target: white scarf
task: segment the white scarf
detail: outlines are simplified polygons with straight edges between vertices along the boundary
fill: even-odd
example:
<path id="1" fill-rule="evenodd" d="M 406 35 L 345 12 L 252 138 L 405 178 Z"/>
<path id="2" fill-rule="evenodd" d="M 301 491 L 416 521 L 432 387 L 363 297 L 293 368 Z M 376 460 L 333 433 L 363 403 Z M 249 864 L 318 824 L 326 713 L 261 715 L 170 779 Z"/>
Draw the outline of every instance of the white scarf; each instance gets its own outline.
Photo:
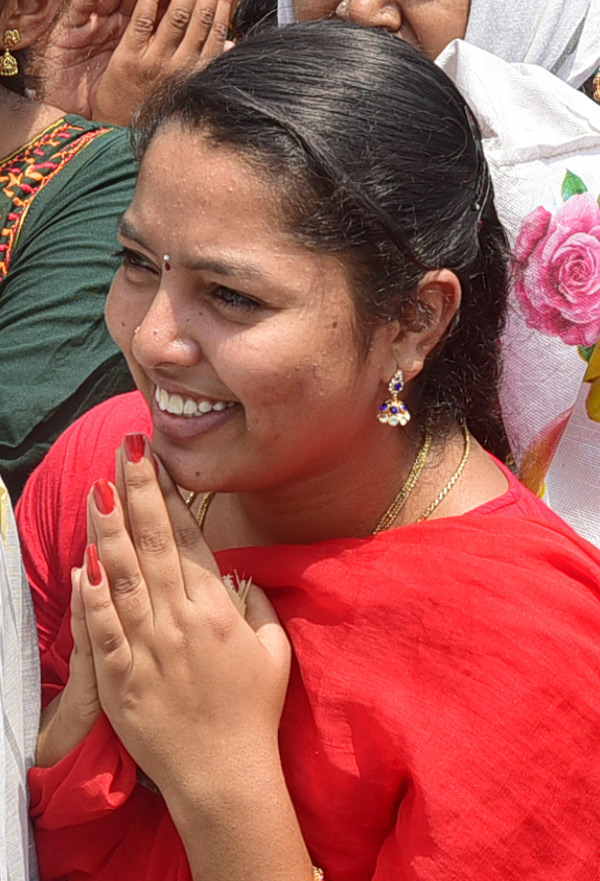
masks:
<path id="1" fill-rule="evenodd" d="M 500 0 L 472 0 L 465 40 L 507 61 L 539 65 L 577 88 L 600 66 L 600 0 Z"/>
<path id="2" fill-rule="evenodd" d="M 465 40 L 507 61 L 531 63 L 543 67 L 577 88 L 600 66 L 600 0 L 499 0 L 472 0 Z M 293 0 L 278 0 L 278 24 L 282 26 L 295 22 Z"/>

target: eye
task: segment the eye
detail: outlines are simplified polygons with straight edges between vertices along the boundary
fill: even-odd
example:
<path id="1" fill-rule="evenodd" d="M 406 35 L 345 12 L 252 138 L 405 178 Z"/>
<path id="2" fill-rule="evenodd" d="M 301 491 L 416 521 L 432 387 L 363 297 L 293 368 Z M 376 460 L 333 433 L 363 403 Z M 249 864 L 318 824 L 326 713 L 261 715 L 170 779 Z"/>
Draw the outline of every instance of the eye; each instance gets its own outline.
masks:
<path id="1" fill-rule="evenodd" d="M 213 297 L 221 303 L 230 308 L 250 312 L 254 312 L 260 308 L 261 304 L 256 300 L 227 287 L 218 285 L 214 287 L 212 291 Z"/>
<path id="2" fill-rule="evenodd" d="M 123 247 L 115 252 L 114 256 L 120 258 L 123 266 L 127 268 L 142 271 L 156 272 L 156 267 L 141 254 L 126 247 Z"/>

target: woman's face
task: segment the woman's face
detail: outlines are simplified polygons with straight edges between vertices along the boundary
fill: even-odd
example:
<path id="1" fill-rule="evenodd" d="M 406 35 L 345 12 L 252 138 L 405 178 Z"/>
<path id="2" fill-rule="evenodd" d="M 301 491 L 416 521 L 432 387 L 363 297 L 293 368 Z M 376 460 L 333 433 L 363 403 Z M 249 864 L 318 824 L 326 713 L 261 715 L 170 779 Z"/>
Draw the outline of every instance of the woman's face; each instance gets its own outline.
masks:
<path id="1" fill-rule="evenodd" d="M 468 22 L 471 0 L 340 0 L 294 0 L 295 17 L 300 21 L 317 20 L 334 14 L 339 18 L 367 26 L 381 27 L 404 39 L 434 60 L 452 40 L 464 38 Z"/>
<path id="2" fill-rule="evenodd" d="M 172 123 L 156 135 L 143 161 L 134 199 L 121 224 L 121 240 L 126 256 L 111 288 L 106 315 L 111 333 L 125 354 L 136 382 L 153 412 L 155 449 L 180 485 L 197 490 L 244 491 L 296 484 L 332 471 L 359 457 L 361 447 L 383 430 L 375 416 L 394 366 L 390 324 L 377 329 L 366 357 L 357 340 L 354 306 L 342 263 L 334 256 L 315 254 L 293 240 L 282 227 L 277 189 L 260 178 L 256 170 L 231 150 L 212 146 L 198 133 L 189 134 Z"/>

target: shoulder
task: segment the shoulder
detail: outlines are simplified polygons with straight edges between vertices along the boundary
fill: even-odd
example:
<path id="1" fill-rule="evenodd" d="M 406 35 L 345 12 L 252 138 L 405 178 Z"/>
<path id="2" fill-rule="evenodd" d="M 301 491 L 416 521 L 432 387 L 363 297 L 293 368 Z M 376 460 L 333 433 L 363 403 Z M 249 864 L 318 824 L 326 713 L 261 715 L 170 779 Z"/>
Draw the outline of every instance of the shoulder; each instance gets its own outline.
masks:
<path id="1" fill-rule="evenodd" d="M 84 196 L 92 191 L 101 202 L 107 197 L 106 189 L 117 188 L 129 197 L 134 189 L 137 172 L 137 167 L 133 156 L 129 129 L 119 128 L 96 124 L 75 116 L 66 116 L 62 137 L 55 138 L 55 150 L 50 161 L 56 164 L 56 171 L 46 188 L 48 195 L 55 194 L 61 188 L 70 187 L 74 197 L 79 193 Z"/>

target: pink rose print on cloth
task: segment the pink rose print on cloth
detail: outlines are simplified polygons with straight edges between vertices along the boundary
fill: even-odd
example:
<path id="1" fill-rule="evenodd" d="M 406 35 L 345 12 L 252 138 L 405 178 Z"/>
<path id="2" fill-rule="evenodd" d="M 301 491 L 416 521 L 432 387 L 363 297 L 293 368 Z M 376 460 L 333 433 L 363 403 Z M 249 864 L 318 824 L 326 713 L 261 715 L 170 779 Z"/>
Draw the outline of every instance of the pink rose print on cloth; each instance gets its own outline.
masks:
<path id="1" fill-rule="evenodd" d="M 536 208 L 525 220 L 515 246 L 513 267 L 515 278 L 515 291 L 527 324 L 549 335 L 560 337 L 565 343 L 589 347 L 600 338 L 600 207 L 592 194 L 579 192 L 570 196 L 560 207 L 554 216 L 542 207 Z"/>

